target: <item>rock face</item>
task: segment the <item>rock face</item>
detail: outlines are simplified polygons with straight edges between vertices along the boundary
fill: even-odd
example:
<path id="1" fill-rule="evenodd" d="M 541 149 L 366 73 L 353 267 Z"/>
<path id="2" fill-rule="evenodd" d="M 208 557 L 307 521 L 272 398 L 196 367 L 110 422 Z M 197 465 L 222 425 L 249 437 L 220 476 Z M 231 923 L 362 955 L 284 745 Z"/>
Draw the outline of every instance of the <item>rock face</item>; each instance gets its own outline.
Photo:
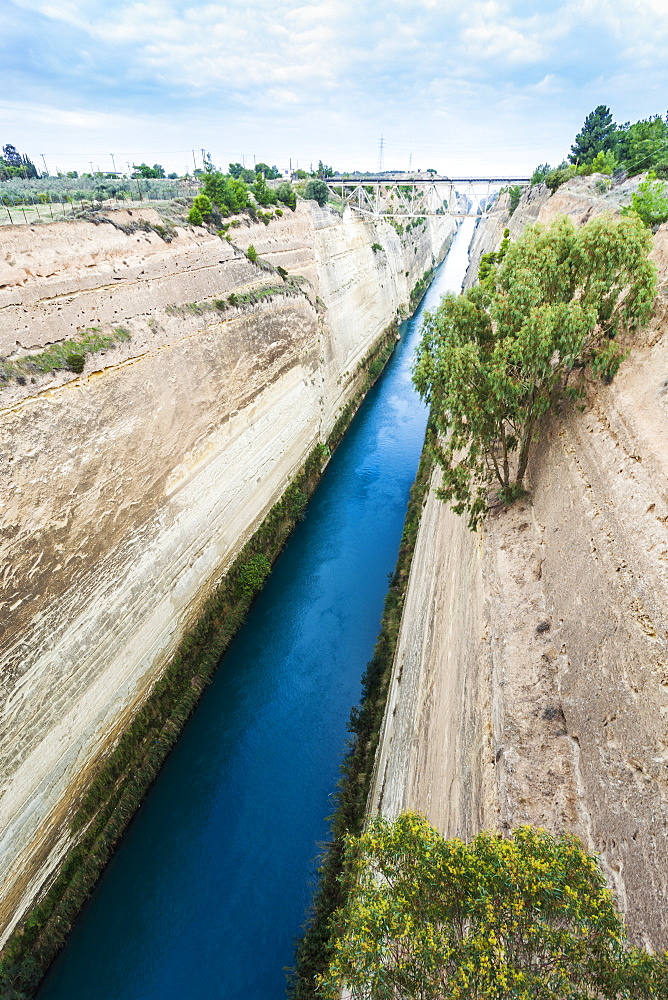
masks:
<path id="1" fill-rule="evenodd" d="M 654 252 L 661 283 L 654 320 L 629 346 L 632 350 L 612 385 L 594 388 L 582 413 L 576 408 L 549 420 L 532 463 L 529 499 L 508 509 L 496 508 L 476 535 L 432 493 L 424 512 L 410 580 L 373 793 L 373 807 L 392 817 L 406 807 L 422 811 L 448 836 L 470 837 L 482 828 L 508 829 L 524 823 L 575 833 L 599 856 L 635 941 L 655 948 L 668 947 L 668 674 L 668 338 L 666 328 L 668 285 L 668 226 L 656 234 Z M 541 221 L 559 205 L 579 202 L 567 188 L 539 208 Z"/>
<path id="2" fill-rule="evenodd" d="M 66 371 L 8 383 L 0 392 L 2 561 L 0 691 L 0 941 L 40 893 L 71 842 L 68 823 L 97 760 L 119 737 L 210 591 L 317 442 L 324 440 L 359 382 L 357 366 L 393 320 L 407 310 L 412 285 L 445 252 L 455 224 L 449 218 L 431 220 L 402 241 L 392 228 L 303 204 L 280 220 L 231 230 L 236 246 L 201 229 L 184 227 L 168 234 L 155 211 L 116 212 L 106 221 L 3 228 L 0 280 L 0 353 L 11 361 L 94 327 L 104 334 L 121 326 L 131 336 L 105 352 L 87 356 L 83 374 Z M 306 279 L 284 282 L 277 272 L 249 262 L 243 251 L 251 242 L 264 259 Z"/>

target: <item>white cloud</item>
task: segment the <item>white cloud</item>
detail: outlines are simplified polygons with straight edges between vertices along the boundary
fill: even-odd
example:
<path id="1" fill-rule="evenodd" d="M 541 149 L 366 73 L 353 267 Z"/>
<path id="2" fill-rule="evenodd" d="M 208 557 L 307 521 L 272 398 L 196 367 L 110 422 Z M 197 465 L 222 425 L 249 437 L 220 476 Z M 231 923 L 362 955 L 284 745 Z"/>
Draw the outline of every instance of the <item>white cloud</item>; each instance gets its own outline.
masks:
<path id="1" fill-rule="evenodd" d="M 354 167 L 366 156 L 373 167 L 377 154 L 377 138 L 384 132 L 399 161 L 418 154 L 447 169 L 447 158 L 504 160 L 509 170 L 527 157 L 529 167 L 548 158 L 561 159 L 587 112 L 598 103 L 609 103 L 617 120 L 633 119 L 666 110 L 653 104 L 665 93 L 664 51 L 668 43 L 668 11 L 659 0 L 544 0 L 534 5 L 524 0 L 354 0 L 255 0 L 250 7 L 228 0 L 200 3 L 195 0 L 9 0 L 12 44 L 6 39 L 4 53 L 23 55 L 3 65 L 4 92 L 28 95 L 24 124 L 43 139 L 48 121 L 58 121 L 61 135 L 71 136 L 72 149 L 98 141 L 104 130 L 120 142 L 124 133 L 159 150 L 169 146 L 209 145 L 220 159 L 239 158 L 241 149 L 263 148 L 260 159 L 318 156 Z M 127 107 L 146 109 L 137 115 L 120 113 Z M 20 125 L 20 111 L 7 123 Z"/>

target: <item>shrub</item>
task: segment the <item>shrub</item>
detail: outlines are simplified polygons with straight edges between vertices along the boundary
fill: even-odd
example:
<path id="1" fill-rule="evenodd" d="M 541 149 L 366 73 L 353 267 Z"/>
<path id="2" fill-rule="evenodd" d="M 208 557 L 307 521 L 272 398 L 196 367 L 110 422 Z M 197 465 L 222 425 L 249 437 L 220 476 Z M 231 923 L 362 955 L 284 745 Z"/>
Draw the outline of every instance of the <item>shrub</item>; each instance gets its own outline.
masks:
<path id="1" fill-rule="evenodd" d="M 549 172 L 544 179 L 546 185 L 553 193 L 560 186 L 572 177 L 576 175 L 578 169 L 574 166 L 563 165 Z"/>
<path id="2" fill-rule="evenodd" d="M 256 554 L 246 563 L 241 568 L 239 579 L 241 589 L 244 594 L 253 595 L 260 589 L 271 570 L 271 564 L 268 558 L 262 554 Z"/>
<path id="3" fill-rule="evenodd" d="M 198 208 L 193 205 L 190 210 L 188 216 L 188 220 L 191 224 L 196 225 L 202 225 L 204 220 L 201 212 Z"/>
<path id="4" fill-rule="evenodd" d="M 623 925 L 596 858 L 586 853 L 575 836 L 552 836 L 544 830 L 521 826 L 507 838 L 484 831 L 467 844 L 458 839 L 445 840 L 425 819 L 407 812 L 393 822 L 374 817 L 360 836 L 346 838 L 347 900 L 333 918 L 337 936 L 328 973 L 320 978 L 321 996 L 337 1000 L 344 985 L 355 1000 L 420 1000 L 451 997 L 461 1000 L 554 1000 L 661 995 L 647 990 L 664 978 L 665 960 L 627 946 Z"/>
<path id="5" fill-rule="evenodd" d="M 85 364 L 85 354 L 77 352 L 73 352 L 65 356 L 67 364 L 72 371 L 76 373 L 80 373 L 83 372 Z"/>
<path id="6" fill-rule="evenodd" d="M 246 254 L 247 258 L 253 263 L 257 262 L 258 258 L 257 252 L 252 244 L 250 244 L 247 249 Z"/>

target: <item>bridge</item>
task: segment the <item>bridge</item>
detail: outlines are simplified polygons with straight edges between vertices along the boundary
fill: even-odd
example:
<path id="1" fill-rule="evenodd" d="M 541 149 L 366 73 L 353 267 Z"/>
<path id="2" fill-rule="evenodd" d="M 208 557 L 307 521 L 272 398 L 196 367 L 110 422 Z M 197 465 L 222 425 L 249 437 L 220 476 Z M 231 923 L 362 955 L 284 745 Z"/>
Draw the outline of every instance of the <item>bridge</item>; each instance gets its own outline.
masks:
<path id="1" fill-rule="evenodd" d="M 513 185 L 525 186 L 531 182 L 529 177 L 481 177 L 477 176 L 455 177 L 419 172 L 385 172 L 377 174 L 357 175 L 336 175 L 325 179 L 328 189 L 350 207 L 361 213 L 375 217 L 388 215 L 404 218 L 414 218 L 447 214 L 457 218 L 476 217 L 484 213 L 494 200 L 492 196 L 502 187 Z"/>

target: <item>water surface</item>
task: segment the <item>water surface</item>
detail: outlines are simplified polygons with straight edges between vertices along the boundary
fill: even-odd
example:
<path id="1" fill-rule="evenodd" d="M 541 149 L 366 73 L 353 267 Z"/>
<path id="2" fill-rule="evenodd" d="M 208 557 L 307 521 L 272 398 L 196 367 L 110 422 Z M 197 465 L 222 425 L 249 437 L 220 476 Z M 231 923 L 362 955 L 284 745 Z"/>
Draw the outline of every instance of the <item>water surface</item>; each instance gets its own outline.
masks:
<path id="1" fill-rule="evenodd" d="M 402 338 L 384 373 L 364 403 L 263 590 L 115 854 L 41 989 L 40 1000 L 275 1000 L 285 994 L 285 967 L 293 963 L 294 944 L 310 900 L 318 843 L 325 841 L 350 708 L 359 699 L 361 677 L 377 636 L 388 579 L 395 565 L 409 492 L 418 465 L 427 414 L 411 385 L 410 368 L 424 308 L 434 308 L 445 289 L 460 289 L 474 220 L 466 219 L 415 317 L 402 326 Z"/>

